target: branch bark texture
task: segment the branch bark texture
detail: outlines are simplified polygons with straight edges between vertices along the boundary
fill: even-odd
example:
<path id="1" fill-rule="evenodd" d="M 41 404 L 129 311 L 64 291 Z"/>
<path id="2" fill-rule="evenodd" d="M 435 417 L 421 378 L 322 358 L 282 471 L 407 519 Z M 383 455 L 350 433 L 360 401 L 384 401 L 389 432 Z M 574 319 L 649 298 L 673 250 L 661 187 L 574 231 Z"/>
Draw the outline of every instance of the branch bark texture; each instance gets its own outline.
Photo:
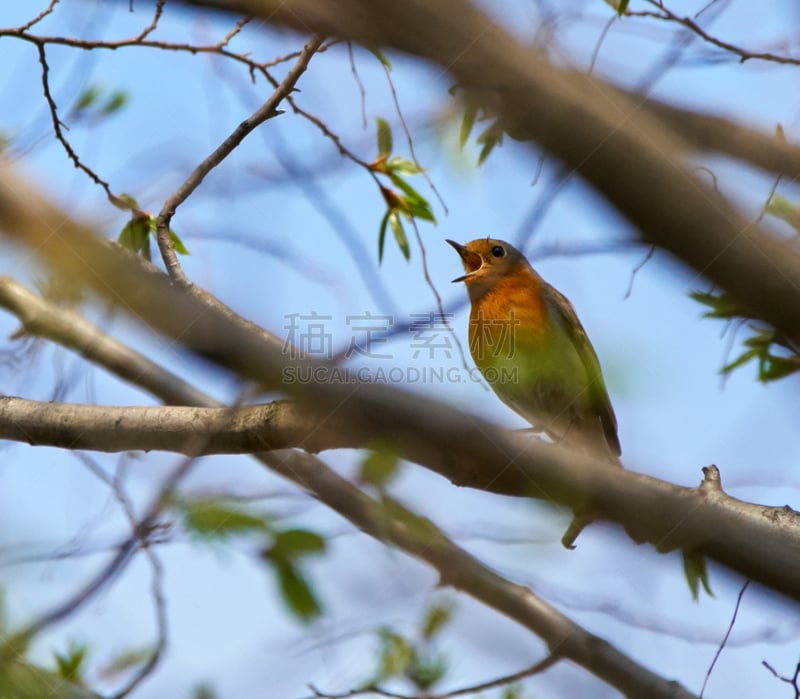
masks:
<path id="1" fill-rule="evenodd" d="M 668 681 L 638 664 L 612 645 L 574 623 L 529 590 L 502 578 L 448 539 L 432 522 L 389 500 L 377 503 L 313 456 L 296 450 L 285 449 L 253 454 L 264 465 L 303 488 L 371 536 L 428 563 L 438 571 L 442 581 L 486 604 L 537 634 L 549 646 L 551 659 L 569 659 L 629 696 L 644 696 L 667 699 L 689 699 L 692 695 L 676 682 Z M 61 308 L 39 299 L 11 279 L 0 277 L 0 304 L 9 308 L 7 299 L 14 299 L 13 312 L 26 319 L 24 328 L 77 350 L 89 346 L 95 348 L 90 360 L 135 385 L 144 376 L 147 389 L 156 397 L 210 406 L 219 405 L 214 399 L 105 334 L 76 313 L 70 312 L 72 322 L 62 325 Z M 29 439 L 38 436 L 27 430 L 46 429 L 49 422 L 61 439 L 86 441 L 91 438 L 74 433 L 67 435 L 70 420 L 87 407 L 92 408 L 92 419 L 106 419 L 99 413 L 108 413 L 110 409 L 91 406 L 67 406 L 66 412 L 56 411 L 46 418 L 47 409 L 19 399 L 0 399 L 10 425 L 17 417 Z M 253 408 L 205 410 L 205 414 L 216 414 L 224 426 L 237 423 L 236 412 L 258 419 L 263 408 L 273 415 L 283 413 L 275 422 L 292 425 L 282 436 L 285 442 L 290 433 L 307 442 L 310 435 L 321 432 L 312 428 L 291 403 L 282 403 Z M 188 452 L 197 453 L 199 443 L 210 443 L 211 436 L 190 428 L 191 434 L 175 435 Z M 124 408 L 120 411 L 132 410 L 141 420 L 157 416 L 158 408 Z M 104 427 L 101 438 L 110 451 L 114 446 L 114 431 Z M 173 412 L 173 420 L 181 412 L 198 408 L 161 408 Z M 89 419 L 84 426 L 90 431 L 98 426 Z M 120 414 L 108 415 L 115 424 Z M 39 421 L 28 411 L 39 412 Z M 143 435 L 141 428 L 136 430 L 139 440 Z M 12 415 L 18 407 L 24 414 Z"/>
<path id="2" fill-rule="evenodd" d="M 519 435 L 510 435 L 490 423 L 465 414 L 450 405 L 391 387 L 360 382 L 346 385 L 322 382 L 303 384 L 282 382 L 284 368 L 331 368 L 324 363 L 293 360 L 284 353 L 282 344 L 273 336 L 245 320 L 198 287 L 186 289 L 172 286 L 167 276 L 126 250 L 101 240 L 29 189 L 7 169 L 0 166 L 0 228 L 13 238 L 30 247 L 69 278 L 86 283 L 124 310 L 200 355 L 243 376 L 290 393 L 304 413 L 323 427 L 334 419 L 348 425 L 348 431 L 390 445 L 411 460 L 435 471 L 457 484 L 510 495 L 542 498 L 621 523 L 636 541 L 648 541 L 661 548 L 685 547 L 714 559 L 755 580 L 800 601 L 800 527 L 795 513 L 787 510 L 778 518 L 771 509 L 740 503 L 734 508 L 710 496 L 700 508 L 688 489 L 619 469 L 608 469 L 589 459 Z"/>

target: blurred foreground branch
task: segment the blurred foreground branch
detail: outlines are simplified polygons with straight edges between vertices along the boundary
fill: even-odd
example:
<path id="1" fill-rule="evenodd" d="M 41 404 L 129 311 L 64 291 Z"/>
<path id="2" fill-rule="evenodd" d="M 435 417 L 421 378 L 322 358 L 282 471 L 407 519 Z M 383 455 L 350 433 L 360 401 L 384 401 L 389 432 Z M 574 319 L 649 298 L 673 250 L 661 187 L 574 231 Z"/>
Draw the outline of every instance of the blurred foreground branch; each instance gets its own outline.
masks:
<path id="1" fill-rule="evenodd" d="M 515 138 L 535 141 L 579 173 L 639 229 L 643 238 L 675 254 L 696 271 L 728 291 L 746 309 L 800 343 L 800 256 L 763 230 L 744 219 L 734 206 L 694 175 L 686 158 L 691 147 L 719 151 L 793 177 L 800 175 L 800 149 L 728 121 L 654 103 L 652 107 L 645 96 L 621 90 L 591 76 L 555 68 L 544 56 L 520 43 L 467 0 L 409 0 L 399 4 L 390 0 L 341 0 L 334 4 L 305 0 L 190 0 L 193 4 L 230 10 L 298 29 L 357 41 L 366 46 L 392 47 L 431 60 L 448 73 L 463 88 L 475 94 L 490 111 L 500 115 L 503 128 Z"/>
<path id="2" fill-rule="evenodd" d="M 687 699 L 693 696 L 675 682 L 668 681 L 640 666 L 609 643 L 583 629 L 524 587 L 502 578 L 458 546 L 430 521 L 386 498 L 379 502 L 367 496 L 317 458 L 297 450 L 278 450 L 253 454 L 257 459 L 277 473 L 300 486 L 369 535 L 428 563 L 439 572 L 442 584 L 450 585 L 479 600 L 537 634 L 548 646 L 550 653 L 544 662 L 548 666 L 561 659 L 571 660 L 627 695 Z M 76 313 L 61 308 L 38 298 L 12 280 L 3 277 L 0 281 L 0 304 L 24 319 L 24 330 L 49 338 L 82 353 L 94 363 L 135 384 L 141 378 L 143 387 L 159 399 L 213 406 L 216 401 L 101 331 Z M 192 432 L 188 450 L 195 452 L 210 436 L 197 429 L 198 423 L 191 418 L 181 426 Z M 214 410 L 222 423 L 236 424 L 235 413 L 250 408 L 219 408 Z M 13 414 L 15 405 L 36 410 L 32 401 L 4 397 L 0 402 Z M 141 417 L 155 417 L 159 410 L 186 412 L 197 408 L 164 408 L 120 409 L 137 411 Z M 278 412 L 297 411 L 292 404 L 280 403 L 272 406 L 256 406 L 254 415 L 265 408 Z M 91 406 L 67 406 L 73 417 L 86 408 L 102 412 L 108 409 Z M 32 428 L 49 420 L 46 409 L 33 421 L 22 426 Z M 57 406 L 51 417 L 59 413 Z M 297 413 L 293 419 L 302 420 Z"/>
<path id="3" fill-rule="evenodd" d="M 5 168 L 0 168 L 0 230 L 31 248 L 69 279 L 87 284 L 132 315 L 195 352 L 243 376 L 290 393 L 309 420 L 324 426 L 334 415 L 337 424 L 347 424 L 347 433 L 366 435 L 408 458 L 449 478 L 453 483 L 506 494 L 542 498 L 621 523 L 636 541 L 650 541 L 660 548 L 690 548 L 796 599 L 800 599 L 800 535 L 797 515 L 789 510 L 779 512 L 714 495 L 710 488 L 700 508 L 694 491 L 623 470 L 605 468 L 589 459 L 540 442 L 505 433 L 490 423 L 465 414 L 447 404 L 390 387 L 360 382 L 344 385 L 332 383 L 280 383 L 284 368 L 330 368 L 329 363 L 293 360 L 286 355 L 278 339 L 245 320 L 198 287 L 174 288 L 165 275 L 141 258 L 100 239 L 33 192 Z"/>

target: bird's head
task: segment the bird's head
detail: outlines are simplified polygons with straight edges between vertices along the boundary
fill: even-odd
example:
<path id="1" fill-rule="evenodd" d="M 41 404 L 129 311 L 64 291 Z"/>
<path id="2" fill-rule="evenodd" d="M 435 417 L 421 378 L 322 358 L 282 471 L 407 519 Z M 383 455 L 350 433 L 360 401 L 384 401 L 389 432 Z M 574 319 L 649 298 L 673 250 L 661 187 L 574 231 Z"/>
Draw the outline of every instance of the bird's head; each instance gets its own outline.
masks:
<path id="1" fill-rule="evenodd" d="M 474 240 L 463 245 L 448 239 L 447 242 L 459 253 L 466 273 L 451 281 L 456 282 L 464 281 L 471 295 L 480 294 L 492 287 L 500 279 L 516 272 L 531 271 L 530 266 L 524 256 L 515 248 L 505 241 L 489 238 Z"/>

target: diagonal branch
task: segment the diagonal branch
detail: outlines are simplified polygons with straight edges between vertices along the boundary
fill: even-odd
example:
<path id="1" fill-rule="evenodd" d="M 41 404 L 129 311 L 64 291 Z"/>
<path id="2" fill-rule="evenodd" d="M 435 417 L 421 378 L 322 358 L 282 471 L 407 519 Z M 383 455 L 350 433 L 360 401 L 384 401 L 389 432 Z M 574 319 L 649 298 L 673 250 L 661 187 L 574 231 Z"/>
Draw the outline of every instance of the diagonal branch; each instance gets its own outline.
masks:
<path id="1" fill-rule="evenodd" d="M 675 123 L 672 129 L 648 110 L 643 95 L 626 94 L 593 77 L 557 69 L 545 57 L 520 43 L 467 0 L 409 0 L 401 4 L 387 0 L 342 0 L 334 4 L 305 0 L 193 0 L 193 4 L 216 7 L 263 18 L 274 23 L 357 41 L 365 45 L 393 47 L 433 61 L 463 87 L 479 95 L 484 106 L 501 115 L 505 129 L 515 138 L 535 141 L 581 175 L 638 228 L 643 238 L 675 254 L 700 274 L 729 291 L 742 306 L 800 342 L 800 257 L 757 226 L 750 225 L 730 203 L 694 176 L 687 164 L 687 145 L 694 140 Z M 800 174 L 800 162 L 794 154 L 790 175 Z"/>
<path id="2" fill-rule="evenodd" d="M 156 219 L 158 243 L 167 271 L 174 280 L 183 283 L 188 283 L 177 259 L 169 228 L 171 220 L 176 210 L 194 191 L 211 171 L 221 163 L 243 140 L 249 134 L 264 122 L 280 114 L 278 106 L 295 88 L 296 83 L 305 71 L 311 59 L 320 47 L 324 39 L 319 36 L 311 39 L 304 47 L 296 62 L 276 89 L 258 110 L 239 124 L 215 151 L 202 161 L 185 181 L 164 203 Z"/>
<path id="3" fill-rule="evenodd" d="M 540 665 L 549 666 L 560 659 L 569 659 L 627 694 L 678 699 L 691 697 L 678 683 L 669 682 L 640 666 L 607 642 L 589 633 L 525 588 L 500 577 L 451 541 L 432 523 L 391 502 L 377 503 L 327 467 L 322 461 L 298 451 L 282 450 L 253 454 L 260 462 L 306 490 L 374 538 L 407 551 L 411 555 L 426 561 L 439 571 L 444 584 L 449 584 L 511 618 L 543 638 L 552 652 Z M 23 289 L 24 293 L 14 293 L 16 313 L 29 320 L 24 328 L 41 336 L 50 338 L 76 351 L 91 346 L 94 351 L 87 358 L 134 385 L 140 377 L 146 377 L 144 388 L 158 398 L 207 405 L 219 405 L 216 401 L 104 333 L 74 312 L 70 312 L 70 322 L 62 325 L 59 307 L 35 297 Z M 0 279 L 0 291 L 16 283 Z M 221 411 L 230 422 L 231 409 Z M 290 404 L 281 404 L 281 409 L 294 410 Z M 1 305 L 8 294 L 0 293 Z"/>
<path id="4" fill-rule="evenodd" d="M 356 381 L 348 384 L 326 382 L 317 374 L 334 368 L 330 363 L 290 358 L 279 341 L 196 287 L 174 287 L 167 276 L 125 249 L 99 239 L 32 191 L 0 166 L 0 229 L 35 250 L 42 258 L 68 278 L 85 282 L 133 315 L 194 352 L 238 374 L 291 394 L 308 417 L 324 424 L 331 417 L 385 444 L 402 448 L 409 459 L 439 473 L 458 484 L 499 493 L 542 498 L 621 523 L 635 541 L 649 541 L 662 548 L 689 547 L 787 595 L 800 600 L 800 527 L 796 513 L 789 510 L 774 514 L 757 506 L 729 508 L 710 478 L 703 508 L 688 494 L 694 491 L 619 469 L 610 469 L 596 461 L 519 435 L 507 434 L 488 422 L 466 414 L 448 404 L 392 387 Z M 312 371 L 312 382 L 287 381 L 287 371 Z"/>

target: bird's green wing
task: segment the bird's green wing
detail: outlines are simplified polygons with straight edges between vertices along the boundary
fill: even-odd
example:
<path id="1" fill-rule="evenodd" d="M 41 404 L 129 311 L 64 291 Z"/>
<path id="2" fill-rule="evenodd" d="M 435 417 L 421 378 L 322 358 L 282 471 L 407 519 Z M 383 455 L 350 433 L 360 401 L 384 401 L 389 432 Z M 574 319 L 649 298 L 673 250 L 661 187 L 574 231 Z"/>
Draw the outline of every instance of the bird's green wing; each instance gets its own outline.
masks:
<path id="1" fill-rule="evenodd" d="M 616 456 L 620 455 L 621 449 L 617 432 L 617 424 L 616 417 L 605 386 L 599 361 L 585 331 L 568 299 L 547 283 L 543 282 L 542 293 L 545 303 L 553 321 L 559 324 L 569 338 L 585 367 L 590 378 L 589 392 L 591 405 L 600 418 L 605 438 L 609 448 Z"/>

